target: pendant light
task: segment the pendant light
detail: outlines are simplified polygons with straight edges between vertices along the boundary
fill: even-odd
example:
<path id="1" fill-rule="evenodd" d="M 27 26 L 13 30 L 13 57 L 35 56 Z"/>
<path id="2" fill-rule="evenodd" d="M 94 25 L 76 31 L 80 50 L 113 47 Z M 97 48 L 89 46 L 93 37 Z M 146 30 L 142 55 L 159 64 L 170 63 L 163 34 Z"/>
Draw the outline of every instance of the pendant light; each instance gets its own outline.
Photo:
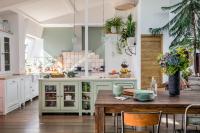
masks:
<path id="1" fill-rule="evenodd" d="M 103 44 L 104 44 L 105 34 L 104 26 L 105 16 L 105 0 L 102 0 L 102 4 L 103 2 L 102 7 L 102 23 L 103 27 L 102 25 L 103 29 L 102 27 L 103 32 L 102 30 L 102 35 L 101 39 Z"/>
<path id="2" fill-rule="evenodd" d="M 76 0 L 74 0 L 74 5 L 73 3 L 74 7 L 73 5 L 74 11 L 74 22 L 73 27 L 74 25 L 73 30 L 73 34 L 72 43 L 75 45 L 77 42 L 77 36 L 75 31 L 76 29 L 75 30 L 75 25 L 76 17 L 75 19 L 76 15 Z"/>

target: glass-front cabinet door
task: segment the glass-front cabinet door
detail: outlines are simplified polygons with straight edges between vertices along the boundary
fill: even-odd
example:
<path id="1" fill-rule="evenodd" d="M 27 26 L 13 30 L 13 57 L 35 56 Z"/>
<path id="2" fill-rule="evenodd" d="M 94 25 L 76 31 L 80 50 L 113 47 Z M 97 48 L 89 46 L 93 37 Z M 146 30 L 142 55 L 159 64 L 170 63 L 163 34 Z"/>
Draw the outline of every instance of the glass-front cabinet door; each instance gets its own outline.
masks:
<path id="1" fill-rule="evenodd" d="M 4 70 L 6 71 L 10 71 L 11 64 L 10 61 L 10 38 L 6 37 L 4 37 L 3 41 L 4 39 Z"/>
<path id="2" fill-rule="evenodd" d="M 47 82 L 43 84 L 43 91 L 42 89 L 43 93 L 42 92 L 43 96 L 43 109 L 50 110 L 59 110 L 60 108 L 60 96 L 59 89 L 59 85 L 60 84 L 51 82 Z"/>
<path id="3" fill-rule="evenodd" d="M 63 83 L 61 85 L 61 110 L 78 110 L 78 89 L 79 87 L 77 81 L 76 83 L 70 82 L 69 83 L 67 82 Z"/>

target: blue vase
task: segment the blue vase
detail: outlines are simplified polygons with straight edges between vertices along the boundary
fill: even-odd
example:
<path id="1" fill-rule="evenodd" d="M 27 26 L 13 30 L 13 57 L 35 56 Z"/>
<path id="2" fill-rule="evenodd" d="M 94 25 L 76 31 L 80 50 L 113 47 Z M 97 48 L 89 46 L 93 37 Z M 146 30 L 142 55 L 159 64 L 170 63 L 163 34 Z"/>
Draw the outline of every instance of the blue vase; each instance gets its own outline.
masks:
<path id="1" fill-rule="evenodd" d="M 169 93 L 170 96 L 175 96 L 180 95 L 180 71 L 178 71 L 173 75 L 169 76 L 169 81 L 168 85 Z"/>

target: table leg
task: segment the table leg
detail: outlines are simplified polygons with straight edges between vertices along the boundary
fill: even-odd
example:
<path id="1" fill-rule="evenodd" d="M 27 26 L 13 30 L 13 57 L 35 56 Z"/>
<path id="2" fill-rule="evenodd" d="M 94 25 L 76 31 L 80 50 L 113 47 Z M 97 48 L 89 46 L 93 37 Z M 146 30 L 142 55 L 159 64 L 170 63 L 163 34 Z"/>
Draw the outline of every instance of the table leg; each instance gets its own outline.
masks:
<path id="1" fill-rule="evenodd" d="M 104 107 L 95 107 L 95 133 L 105 133 L 105 116 Z"/>

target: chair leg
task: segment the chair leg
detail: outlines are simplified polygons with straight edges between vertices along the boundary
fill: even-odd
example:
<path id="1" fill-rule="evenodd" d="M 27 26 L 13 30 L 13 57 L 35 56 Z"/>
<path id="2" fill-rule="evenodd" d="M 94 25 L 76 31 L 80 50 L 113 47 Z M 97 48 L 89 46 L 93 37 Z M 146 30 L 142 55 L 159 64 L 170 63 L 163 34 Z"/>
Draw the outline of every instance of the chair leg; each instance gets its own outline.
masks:
<path id="1" fill-rule="evenodd" d="M 175 114 L 173 114 L 173 132 L 176 133 L 176 129 L 175 122 L 176 121 Z"/>
<path id="2" fill-rule="evenodd" d="M 115 116 L 115 133 L 118 133 L 118 113 L 116 113 Z"/>
<path id="3" fill-rule="evenodd" d="M 168 129 L 168 114 L 166 114 L 166 126 Z"/>

